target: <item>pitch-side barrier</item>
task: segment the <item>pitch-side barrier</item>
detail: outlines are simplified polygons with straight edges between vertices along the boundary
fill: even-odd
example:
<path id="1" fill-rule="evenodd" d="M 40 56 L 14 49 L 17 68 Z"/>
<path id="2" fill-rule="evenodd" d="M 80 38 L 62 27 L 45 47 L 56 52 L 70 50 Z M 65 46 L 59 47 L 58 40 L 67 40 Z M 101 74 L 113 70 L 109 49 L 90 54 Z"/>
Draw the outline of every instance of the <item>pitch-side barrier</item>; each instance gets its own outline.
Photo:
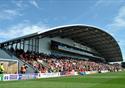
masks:
<path id="1" fill-rule="evenodd" d="M 80 73 L 76 72 L 63 72 L 59 73 L 61 72 L 53 73 L 36 73 L 22 74 L 0 74 L 0 81 L 6 81 L 17 80 L 21 80 L 34 79 L 44 78 L 57 77 L 66 76 L 79 75 L 95 74 L 99 72 L 95 71 L 87 71 L 85 72 L 78 72 Z M 105 73 L 109 71 L 107 71 L 102 71 L 102 73 Z"/>

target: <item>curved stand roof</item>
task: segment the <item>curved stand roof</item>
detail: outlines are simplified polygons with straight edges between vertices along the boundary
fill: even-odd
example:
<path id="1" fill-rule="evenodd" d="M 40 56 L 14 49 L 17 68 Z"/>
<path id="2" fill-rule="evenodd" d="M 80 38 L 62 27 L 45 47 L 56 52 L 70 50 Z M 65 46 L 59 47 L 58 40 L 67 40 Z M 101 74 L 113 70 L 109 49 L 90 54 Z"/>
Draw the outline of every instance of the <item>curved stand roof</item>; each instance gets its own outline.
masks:
<path id="1" fill-rule="evenodd" d="M 30 35 L 21 37 L 11 40 L 4 42 L 2 43 L 5 43 L 19 40 L 24 39 L 31 37 L 37 36 L 44 37 L 54 37 L 59 36 L 63 38 L 68 38 L 73 40 L 78 43 L 85 45 L 94 49 L 102 55 L 106 60 L 108 62 L 122 61 L 123 60 L 121 51 L 119 46 L 117 42 L 111 35 L 104 31 L 99 28 L 91 26 L 81 25 L 67 25 L 69 26 L 65 26 L 53 28 L 51 30 L 44 32 L 35 33 Z"/>
<path id="2" fill-rule="evenodd" d="M 122 58 L 122 54 L 119 46 L 117 42 L 111 35 L 104 31 L 99 28 L 90 26 L 80 25 L 69 25 L 71 26 L 66 26 L 55 28 L 52 30 L 42 33 L 40 33 L 46 36 L 52 37 L 59 36 L 63 38 L 68 38 L 73 40 L 78 43 L 88 46 L 95 49 L 97 51 L 107 60 L 105 61 L 112 62 L 116 61 L 120 61 L 124 60 Z"/>

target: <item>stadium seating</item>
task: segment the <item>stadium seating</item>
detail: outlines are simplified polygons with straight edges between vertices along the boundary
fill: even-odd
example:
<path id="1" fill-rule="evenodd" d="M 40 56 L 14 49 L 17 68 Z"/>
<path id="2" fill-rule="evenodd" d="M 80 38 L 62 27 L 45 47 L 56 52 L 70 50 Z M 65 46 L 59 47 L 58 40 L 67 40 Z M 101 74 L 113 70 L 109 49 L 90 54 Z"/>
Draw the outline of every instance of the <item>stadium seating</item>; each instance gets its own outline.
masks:
<path id="1" fill-rule="evenodd" d="M 113 64 L 111 65 L 102 63 L 98 63 L 91 61 L 87 61 L 81 60 L 77 58 L 66 57 L 50 55 L 46 55 L 41 53 L 42 54 L 38 53 L 30 52 L 29 51 L 25 52 L 22 50 L 14 50 L 14 52 L 17 56 L 18 57 L 22 60 L 33 66 L 36 70 L 34 72 L 46 73 L 59 72 L 64 72 L 62 73 L 67 72 L 75 71 L 77 72 L 92 71 L 98 71 L 100 73 L 102 71 L 108 70 L 109 71 L 117 71 L 121 69 L 121 66 L 118 64 Z M 12 51 L 12 50 L 13 49 L 9 50 Z"/>

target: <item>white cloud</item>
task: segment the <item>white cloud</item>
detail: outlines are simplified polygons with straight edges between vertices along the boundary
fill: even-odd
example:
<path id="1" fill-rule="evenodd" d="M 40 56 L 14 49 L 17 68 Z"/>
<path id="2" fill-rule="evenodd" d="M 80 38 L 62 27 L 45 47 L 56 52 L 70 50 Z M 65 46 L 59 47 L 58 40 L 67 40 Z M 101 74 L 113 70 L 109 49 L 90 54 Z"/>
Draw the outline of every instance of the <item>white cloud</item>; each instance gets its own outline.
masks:
<path id="1" fill-rule="evenodd" d="M 31 0 L 13 0 L 10 2 L 12 2 L 14 6 L 17 6 L 15 7 L 21 10 L 23 10 L 29 7 L 29 1 Z"/>
<path id="2" fill-rule="evenodd" d="M 23 0 L 12 0 L 12 3 L 16 5 L 17 7 L 21 7 L 21 9 L 23 5 L 24 6 Z"/>
<path id="3" fill-rule="evenodd" d="M 94 6 L 96 7 L 105 6 L 117 5 L 121 4 L 125 2 L 124 0 L 117 0 L 119 1 L 115 0 L 97 0 Z"/>
<path id="4" fill-rule="evenodd" d="M 121 30 L 121 31 L 124 30 L 125 30 L 125 6 L 122 6 L 119 10 L 117 15 L 116 16 L 113 20 L 111 24 L 106 25 L 106 28 L 110 30 L 108 31 L 112 31 L 110 32 L 114 33 Z"/>
<path id="5" fill-rule="evenodd" d="M 112 18 L 112 23 L 107 25 L 106 24 L 106 29 L 108 29 L 108 31 L 110 34 L 114 34 L 113 35 L 115 38 L 115 40 L 116 38 L 121 48 L 124 60 L 125 60 L 125 48 L 124 50 L 125 46 L 125 35 L 124 37 L 125 29 L 125 5 L 124 5 L 119 8 L 118 12 L 114 18 Z"/>
<path id="6" fill-rule="evenodd" d="M 119 14 L 115 17 L 114 22 L 112 25 L 114 26 L 121 27 L 125 27 L 125 6 L 122 6 L 119 11 Z"/>
<path id="7" fill-rule="evenodd" d="M 11 9 L 7 7 L 9 6 L 6 5 L 2 6 L 1 4 L 0 8 L 1 6 L 5 8 L 1 9 L 0 14 L 0 20 L 9 20 L 15 18 L 15 17 L 24 15 L 23 11 L 32 5 L 37 8 L 39 8 L 38 4 L 36 0 L 29 0 L 25 1 L 21 0 L 12 0 L 11 3 L 13 3 L 14 7 L 15 5 L 16 7 L 12 9 L 11 7 Z"/>
<path id="8" fill-rule="evenodd" d="M 37 8 L 39 8 L 39 7 L 36 1 L 35 0 L 31 0 L 30 3 Z"/>
<path id="9" fill-rule="evenodd" d="M 12 19 L 17 16 L 22 16 L 22 15 L 18 10 L 12 9 L 5 9 L 1 11 L 0 12 L 0 19 L 3 20 L 8 19 Z"/>
<path id="10" fill-rule="evenodd" d="M 14 16 L 18 15 L 22 15 L 16 10 L 12 10 L 8 9 L 3 11 L 6 13 Z"/>
<path id="11" fill-rule="evenodd" d="M 104 4 L 104 0 L 97 0 L 97 1 L 94 6 L 96 7 L 102 4 L 103 2 Z"/>
<path id="12" fill-rule="evenodd" d="M 94 6 L 96 7 L 107 6 L 111 5 L 113 2 L 113 4 L 116 3 L 114 2 L 119 3 L 115 1 L 111 0 L 97 0 Z"/>
<path id="13" fill-rule="evenodd" d="M 49 27 L 45 25 L 40 23 L 38 24 L 33 25 L 26 23 L 23 23 L 19 24 L 9 27 L 5 30 L 2 30 L 0 33 L 1 39 L 0 37 L 1 40 L 0 41 L 3 41 L 18 37 L 23 36 L 29 34 L 35 33 L 41 31 L 45 31 L 49 30 Z"/>
<path id="14" fill-rule="evenodd" d="M 34 7 L 39 8 L 39 6 L 36 0 L 25 0 L 27 1 L 23 0 L 13 0 L 12 3 L 17 6 L 17 8 L 24 10 L 25 9 L 29 7 L 31 6 L 29 5 L 33 5 Z"/>

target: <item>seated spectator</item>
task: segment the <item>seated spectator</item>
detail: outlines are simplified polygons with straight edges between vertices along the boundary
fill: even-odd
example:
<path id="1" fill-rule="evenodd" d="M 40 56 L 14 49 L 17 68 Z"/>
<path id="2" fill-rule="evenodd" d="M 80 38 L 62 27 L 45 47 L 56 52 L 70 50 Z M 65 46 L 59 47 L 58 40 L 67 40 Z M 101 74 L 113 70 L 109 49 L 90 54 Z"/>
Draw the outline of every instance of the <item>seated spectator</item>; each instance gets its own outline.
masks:
<path id="1" fill-rule="evenodd" d="M 37 70 L 39 70 L 40 73 L 44 73 L 49 72 L 49 73 L 54 72 L 71 72 L 75 71 L 79 72 L 90 71 L 98 71 L 100 74 L 100 72 L 105 70 L 112 71 L 118 71 L 122 68 L 121 67 L 119 64 L 115 64 L 111 65 L 102 63 L 97 63 L 93 61 L 87 61 L 74 58 L 63 56 L 64 57 L 60 56 L 61 57 L 52 55 L 48 56 L 50 55 L 40 54 L 35 54 L 35 52 L 31 52 L 29 51 L 25 52 L 22 50 L 16 50 L 17 56 L 27 63 L 33 66 L 36 70 L 38 72 Z M 21 73 L 23 73 L 23 75 L 26 71 L 27 68 L 24 64 L 21 68 Z"/>

